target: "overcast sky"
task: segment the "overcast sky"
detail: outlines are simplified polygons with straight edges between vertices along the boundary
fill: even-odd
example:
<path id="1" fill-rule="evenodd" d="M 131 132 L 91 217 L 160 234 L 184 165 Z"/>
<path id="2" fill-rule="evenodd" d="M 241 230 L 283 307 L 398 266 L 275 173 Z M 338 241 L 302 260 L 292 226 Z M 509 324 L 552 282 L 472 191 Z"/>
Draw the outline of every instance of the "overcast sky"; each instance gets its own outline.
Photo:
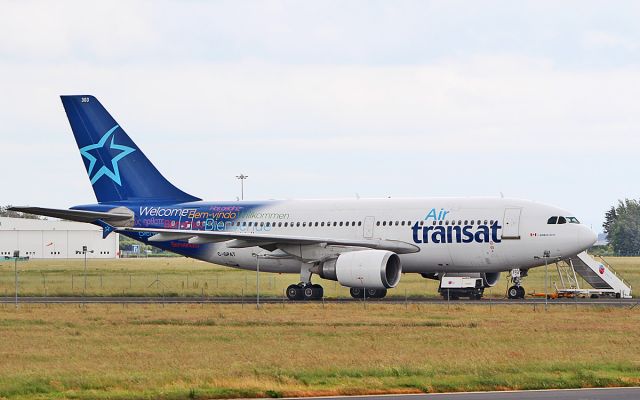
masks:
<path id="1" fill-rule="evenodd" d="M 94 94 L 167 178 L 185 191 L 206 199 L 234 200 L 240 193 L 235 175 L 246 173 L 245 199 L 356 197 L 500 196 L 531 199 L 564 207 L 600 232 L 604 212 L 621 197 L 640 198 L 640 2 L 527 1 L 290 1 L 231 2 L 56 2 L 0 1 L 0 70 L 1 204 L 67 207 L 96 201 L 58 96 L 62 94 Z"/>

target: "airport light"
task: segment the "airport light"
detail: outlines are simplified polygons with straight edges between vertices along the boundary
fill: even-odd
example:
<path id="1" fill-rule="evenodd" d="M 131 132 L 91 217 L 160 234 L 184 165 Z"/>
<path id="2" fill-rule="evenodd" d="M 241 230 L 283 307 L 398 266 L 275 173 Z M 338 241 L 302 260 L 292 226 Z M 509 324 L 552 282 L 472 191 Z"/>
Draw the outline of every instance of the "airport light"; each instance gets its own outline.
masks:
<path id="1" fill-rule="evenodd" d="M 248 176 L 243 174 L 241 174 L 235 177 L 240 180 L 241 184 L 241 200 L 243 200 L 243 186 L 244 180 L 248 178 Z"/>
<path id="2" fill-rule="evenodd" d="M 15 265 L 14 263 L 15 283 L 15 307 L 18 308 L 18 286 L 19 288 L 18 281 L 18 270 L 17 272 L 18 259 L 20 256 L 20 251 L 18 250 L 14 250 L 13 254 Z"/>
<path id="3" fill-rule="evenodd" d="M 549 250 L 545 250 L 542 257 L 536 256 L 534 256 L 534 259 L 539 259 L 543 258 L 545 263 L 545 311 L 547 311 L 548 303 L 548 296 L 549 298 L 548 291 L 548 260 L 550 256 L 550 252 Z"/>
<path id="4" fill-rule="evenodd" d="M 259 279 L 260 265 L 259 267 L 260 254 L 255 254 L 257 262 L 256 267 L 256 308 L 259 309 L 260 291 L 259 283 Z"/>
<path id="5" fill-rule="evenodd" d="M 88 251 L 86 245 L 82 245 L 82 250 L 84 257 L 84 279 L 83 298 L 82 302 L 84 306 L 87 284 L 87 252 L 93 253 L 95 251 L 93 250 Z"/>

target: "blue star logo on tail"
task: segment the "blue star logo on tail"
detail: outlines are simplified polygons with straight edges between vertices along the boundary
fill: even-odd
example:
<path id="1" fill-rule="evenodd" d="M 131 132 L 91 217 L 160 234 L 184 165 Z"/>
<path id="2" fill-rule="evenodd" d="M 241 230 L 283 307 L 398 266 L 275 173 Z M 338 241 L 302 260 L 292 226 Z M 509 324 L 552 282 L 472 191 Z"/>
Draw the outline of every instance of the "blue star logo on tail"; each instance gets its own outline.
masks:
<path id="1" fill-rule="evenodd" d="M 135 151 L 134 148 L 123 145 L 116 144 L 114 132 L 120 125 L 116 125 L 104 134 L 98 143 L 80 148 L 81 155 L 89 161 L 89 166 L 87 171 L 92 185 L 103 176 L 106 176 L 119 185 L 122 186 L 118 163 L 119 161 Z M 92 177 L 92 173 L 95 169 L 98 158 L 89 152 L 94 151 L 102 156 L 99 160 L 106 160 L 111 157 L 112 150 L 119 150 L 122 152 L 111 158 L 111 170 L 107 165 L 107 161 L 98 169 Z M 110 143 L 107 145 L 110 137 Z"/>

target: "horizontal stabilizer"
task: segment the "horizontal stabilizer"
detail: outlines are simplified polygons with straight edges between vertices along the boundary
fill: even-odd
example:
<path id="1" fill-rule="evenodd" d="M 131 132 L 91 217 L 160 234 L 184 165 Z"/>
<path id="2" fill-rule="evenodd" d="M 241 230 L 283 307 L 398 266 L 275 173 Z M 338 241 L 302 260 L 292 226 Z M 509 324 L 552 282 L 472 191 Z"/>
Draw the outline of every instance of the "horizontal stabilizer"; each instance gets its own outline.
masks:
<path id="1" fill-rule="evenodd" d="M 33 207 L 10 207 L 9 210 L 43 216 L 63 219 L 73 221 L 91 223 L 100 220 L 107 222 L 123 222 L 131 219 L 132 215 L 128 214 L 111 212 L 99 212 L 78 210 L 60 209 Z"/>

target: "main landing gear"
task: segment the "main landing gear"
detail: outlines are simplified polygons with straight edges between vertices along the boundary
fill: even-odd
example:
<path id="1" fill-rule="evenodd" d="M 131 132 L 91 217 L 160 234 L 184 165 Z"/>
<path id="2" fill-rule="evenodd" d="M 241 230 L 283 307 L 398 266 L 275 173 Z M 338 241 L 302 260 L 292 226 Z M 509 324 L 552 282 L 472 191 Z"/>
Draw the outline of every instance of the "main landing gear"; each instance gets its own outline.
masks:
<path id="1" fill-rule="evenodd" d="M 508 299 L 524 299 L 525 295 L 525 290 L 523 286 L 521 286 L 522 279 L 527 275 L 527 270 L 513 269 L 510 271 L 511 275 L 511 281 L 513 284 L 508 290 Z"/>
<path id="2" fill-rule="evenodd" d="M 350 294 L 354 299 L 373 298 L 384 298 L 387 293 L 387 289 L 383 289 L 363 288 L 352 287 L 350 290 Z"/>
<path id="3" fill-rule="evenodd" d="M 319 300 L 323 298 L 323 288 L 320 284 L 303 283 L 299 283 L 288 286 L 286 293 L 288 300 Z"/>

